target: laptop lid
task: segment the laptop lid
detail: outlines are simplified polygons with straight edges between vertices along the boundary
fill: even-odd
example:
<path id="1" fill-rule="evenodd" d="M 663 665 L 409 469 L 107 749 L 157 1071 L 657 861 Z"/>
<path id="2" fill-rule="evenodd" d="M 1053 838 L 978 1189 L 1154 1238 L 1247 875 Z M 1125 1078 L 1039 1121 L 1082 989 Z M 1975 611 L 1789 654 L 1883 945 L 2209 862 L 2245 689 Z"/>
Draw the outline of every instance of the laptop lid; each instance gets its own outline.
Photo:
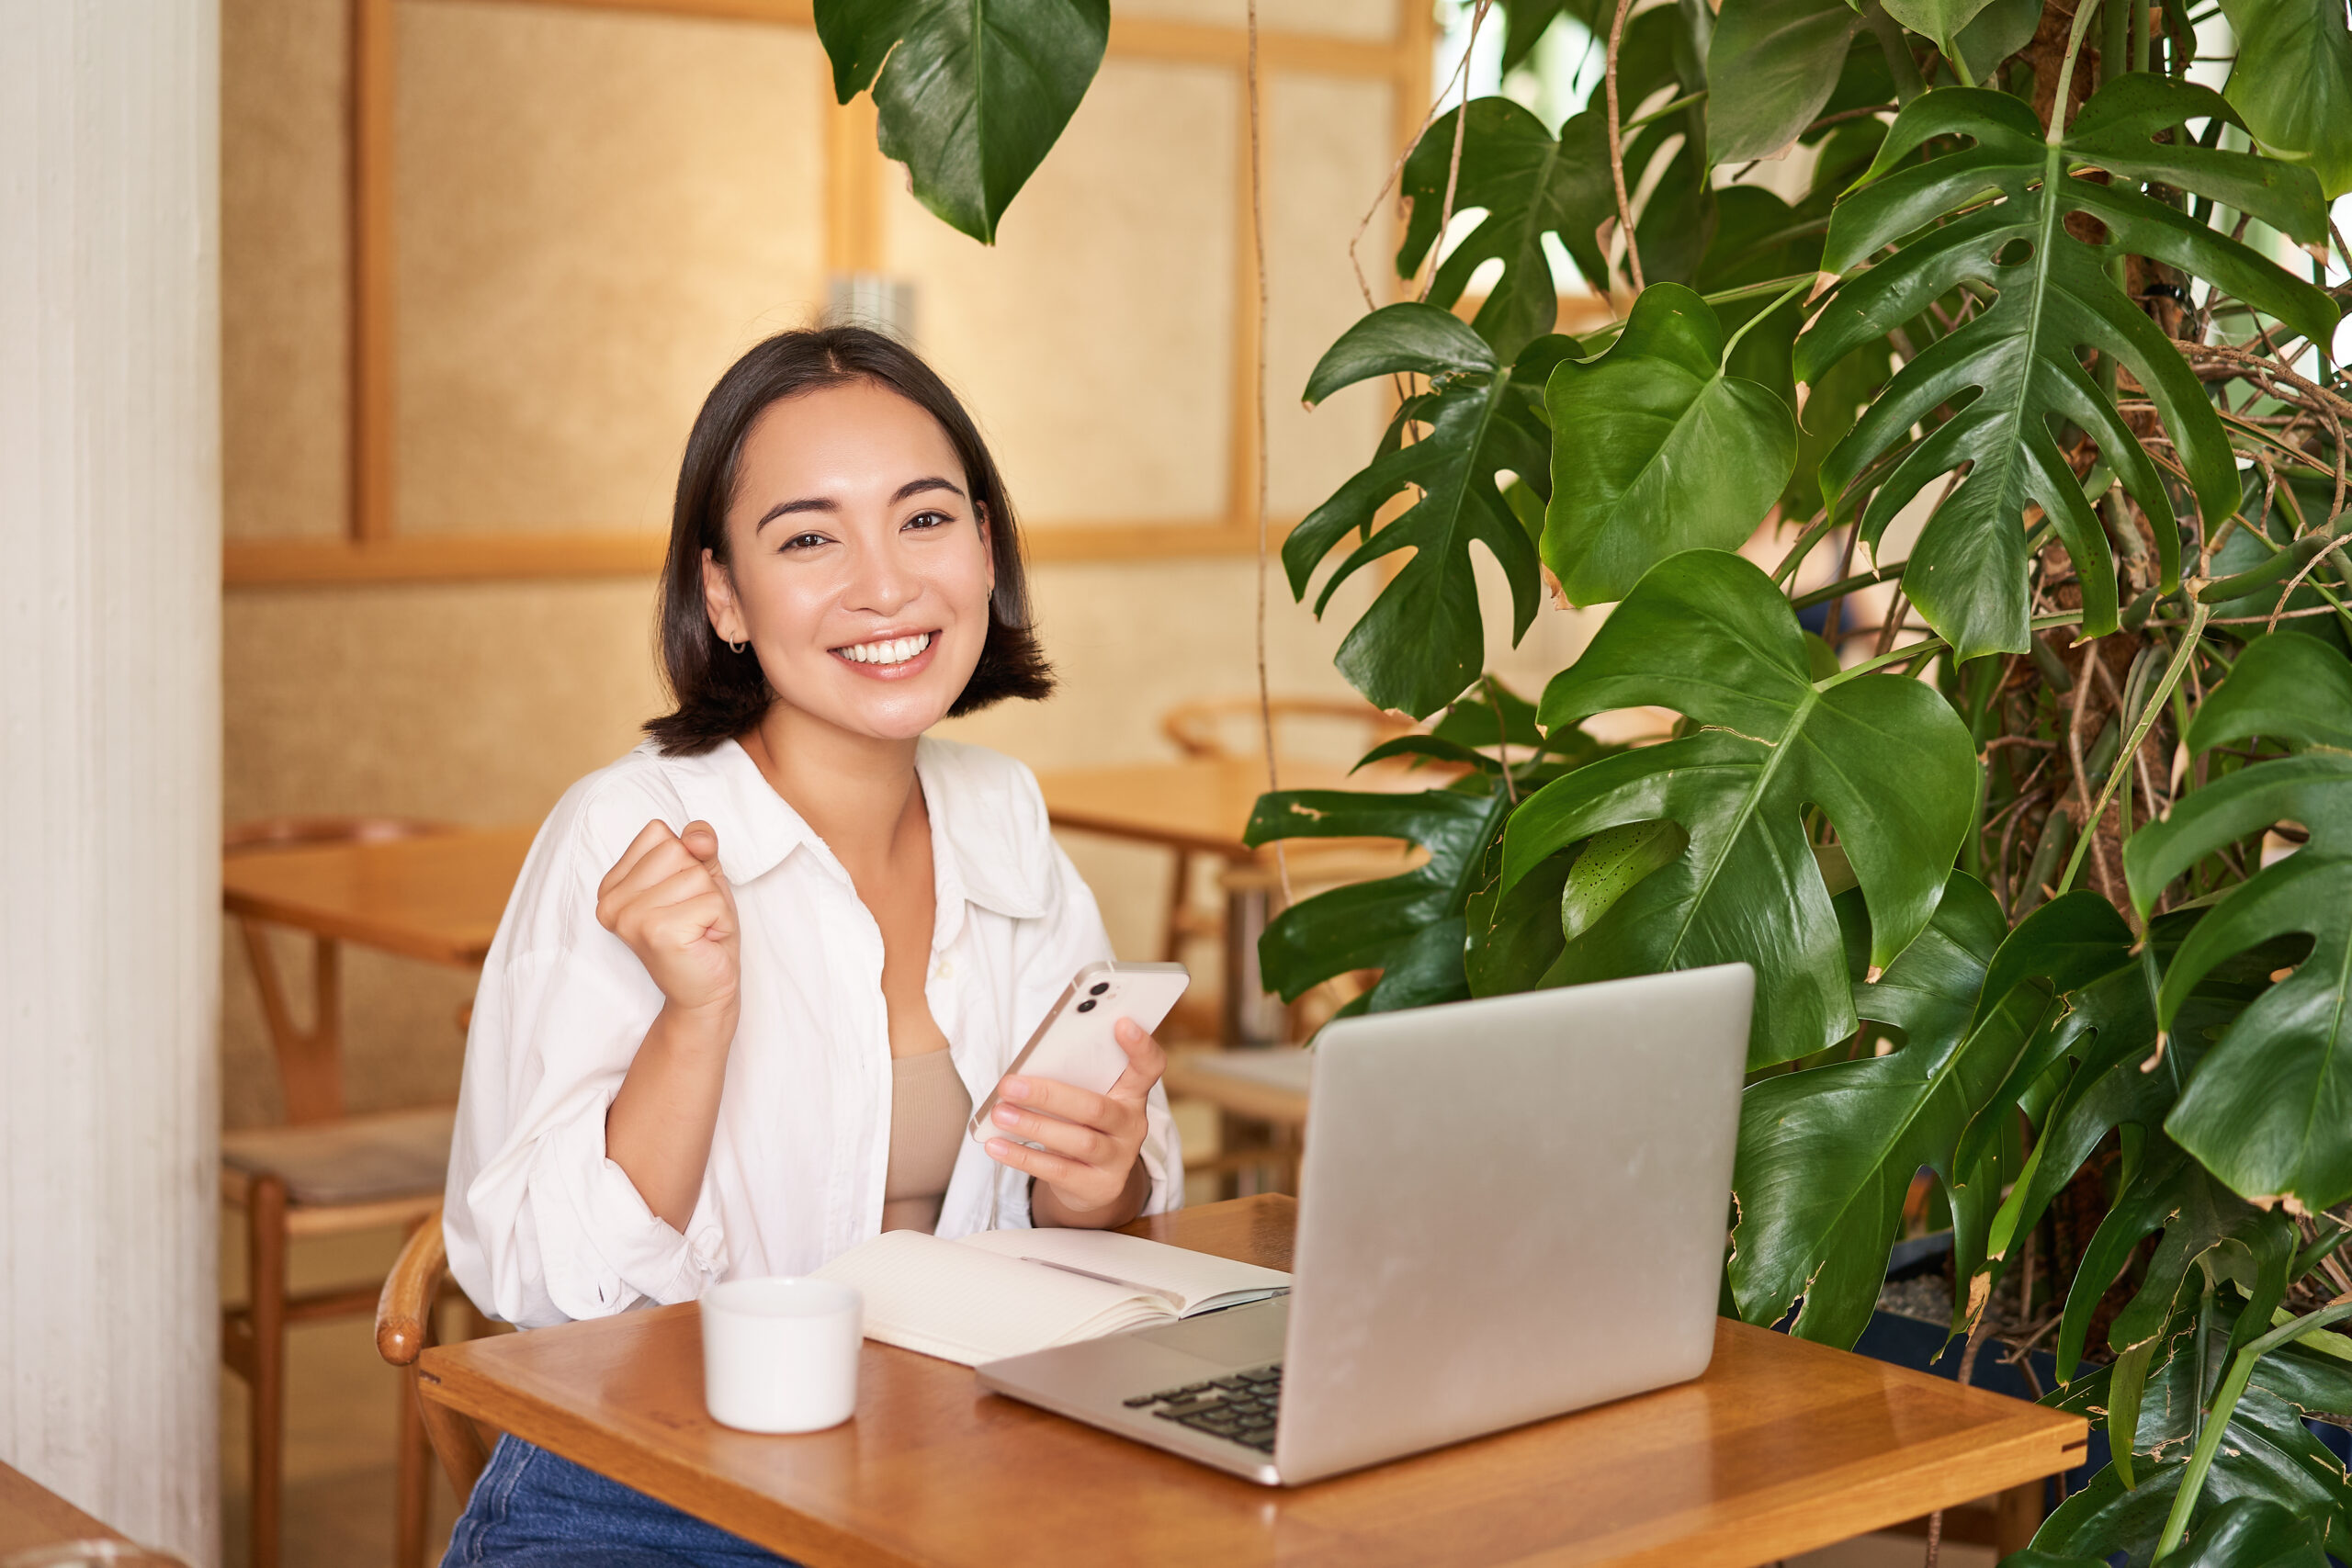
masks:
<path id="1" fill-rule="evenodd" d="M 1310 1480 L 1697 1376 L 1711 1359 L 1753 987 L 1748 966 L 1733 964 L 1337 1021 L 1317 1042 L 1305 1146 L 1276 1464 L 1286 1483 Z"/>

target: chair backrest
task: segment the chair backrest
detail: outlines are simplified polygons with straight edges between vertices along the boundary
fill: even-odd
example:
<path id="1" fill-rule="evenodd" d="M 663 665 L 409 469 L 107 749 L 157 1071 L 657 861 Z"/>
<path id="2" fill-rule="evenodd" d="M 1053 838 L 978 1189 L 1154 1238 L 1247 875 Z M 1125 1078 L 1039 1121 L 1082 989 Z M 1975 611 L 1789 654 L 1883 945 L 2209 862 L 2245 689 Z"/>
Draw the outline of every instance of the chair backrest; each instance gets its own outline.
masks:
<path id="1" fill-rule="evenodd" d="M 1312 757 L 1321 750 L 1333 751 L 1333 760 L 1351 763 L 1373 746 L 1413 729 L 1411 722 L 1353 698 L 1277 696 L 1270 700 L 1276 751 L 1283 757 Z M 1195 700 L 1173 706 L 1162 716 L 1162 731 L 1187 757 L 1214 759 L 1251 758 L 1262 753 L 1263 739 L 1260 701 L 1254 696 Z"/>
<path id="2" fill-rule="evenodd" d="M 417 1358 L 434 1340 L 434 1311 L 448 1277 L 441 1207 L 437 1205 L 408 1237 L 379 1293 L 375 1327 L 376 1345 L 384 1360 L 406 1372 L 429 1441 L 460 1501 L 467 1499 L 487 1464 L 493 1438 L 471 1419 L 424 1398 L 415 1384 Z"/>
<path id="3" fill-rule="evenodd" d="M 433 820 L 388 816 L 347 815 L 288 815 L 252 819 L 229 826 L 224 835 L 224 852 L 232 854 L 260 851 L 310 847 L 327 844 L 388 842 L 454 830 L 451 824 Z"/>

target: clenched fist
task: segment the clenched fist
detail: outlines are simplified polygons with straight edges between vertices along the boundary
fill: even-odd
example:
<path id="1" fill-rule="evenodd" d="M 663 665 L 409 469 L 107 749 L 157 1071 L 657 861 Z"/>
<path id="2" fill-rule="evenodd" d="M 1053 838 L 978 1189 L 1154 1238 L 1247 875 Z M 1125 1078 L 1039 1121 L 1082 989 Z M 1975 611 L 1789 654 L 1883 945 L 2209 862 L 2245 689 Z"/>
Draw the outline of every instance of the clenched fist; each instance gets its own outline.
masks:
<path id="1" fill-rule="evenodd" d="M 677 834 L 659 820 L 648 823 L 601 883 L 595 909 L 599 922 L 620 938 L 638 957 L 665 998 L 670 1010 L 721 1024 L 721 1039 L 731 1038 L 737 1014 L 741 967 L 738 917 L 730 887 L 719 863 L 717 834 L 708 823 L 696 819 Z"/>

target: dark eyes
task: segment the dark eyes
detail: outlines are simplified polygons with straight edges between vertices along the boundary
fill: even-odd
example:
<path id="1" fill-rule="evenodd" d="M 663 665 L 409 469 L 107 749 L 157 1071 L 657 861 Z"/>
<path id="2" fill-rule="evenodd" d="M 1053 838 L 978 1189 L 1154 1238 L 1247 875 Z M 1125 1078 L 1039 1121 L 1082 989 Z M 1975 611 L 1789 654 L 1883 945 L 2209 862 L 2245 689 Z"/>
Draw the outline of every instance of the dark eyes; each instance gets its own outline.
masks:
<path id="1" fill-rule="evenodd" d="M 928 531 L 950 525 L 957 520 L 952 515 L 936 510 L 927 510 L 911 516 L 902 526 L 902 530 Z M 784 540 L 777 547 L 781 553 L 789 553 L 816 548 L 835 542 L 831 536 L 814 531 L 798 534 Z"/>

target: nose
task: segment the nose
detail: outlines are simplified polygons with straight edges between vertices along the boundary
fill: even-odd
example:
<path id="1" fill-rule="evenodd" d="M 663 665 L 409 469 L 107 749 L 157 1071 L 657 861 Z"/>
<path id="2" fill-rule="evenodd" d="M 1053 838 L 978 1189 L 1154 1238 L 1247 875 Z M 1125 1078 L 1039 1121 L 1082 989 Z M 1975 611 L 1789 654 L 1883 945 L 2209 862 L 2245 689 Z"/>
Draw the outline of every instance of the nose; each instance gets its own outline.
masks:
<path id="1" fill-rule="evenodd" d="M 858 548 L 842 600 L 844 608 L 890 618 L 922 595 L 923 584 L 912 563 L 906 558 L 895 531 L 881 542 Z"/>

